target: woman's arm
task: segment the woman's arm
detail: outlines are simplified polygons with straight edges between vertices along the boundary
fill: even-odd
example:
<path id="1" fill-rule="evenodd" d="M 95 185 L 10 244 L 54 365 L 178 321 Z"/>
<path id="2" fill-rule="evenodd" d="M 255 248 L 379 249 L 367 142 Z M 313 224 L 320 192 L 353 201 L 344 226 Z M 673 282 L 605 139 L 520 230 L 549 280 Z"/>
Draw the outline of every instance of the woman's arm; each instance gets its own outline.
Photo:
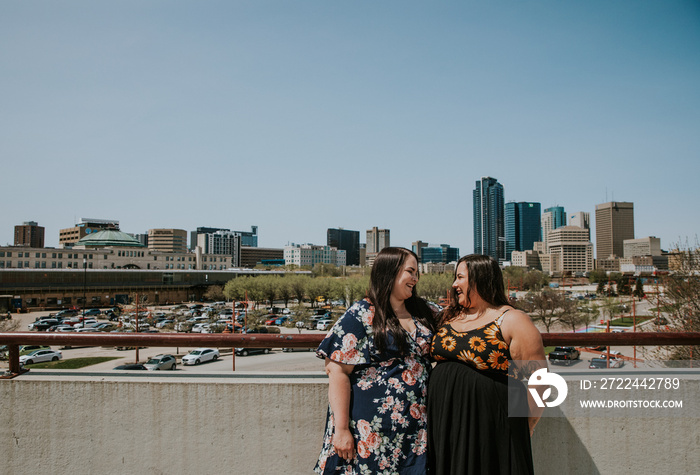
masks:
<path id="1" fill-rule="evenodd" d="M 350 419 L 350 409 L 351 387 L 349 376 L 355 366 L 336 362 L 326 358 L 325 361 L 325 370 L 329 378 L 329 402 L 333 414 L 335 429 L 332 442 L 336 452 L 342 459 L 349 460 L 355 457 L 355 442 L 349 427 Z"/>
<path id="2" fill-rule="evenodd" d="M 529 316 L 520 310 L 511 310 L 504 319 L 501 326 L 503 338 L 509 345 L 509 349 L 512 360 L 522 362 L 520 364 L 528 377 L 535 371 L 543 367 L 547 367 L 541 335 Z M 543 408 L 538 407 L 528 392 L 529 415 L 528 419 L 531 436 L 543 412 Z"/>

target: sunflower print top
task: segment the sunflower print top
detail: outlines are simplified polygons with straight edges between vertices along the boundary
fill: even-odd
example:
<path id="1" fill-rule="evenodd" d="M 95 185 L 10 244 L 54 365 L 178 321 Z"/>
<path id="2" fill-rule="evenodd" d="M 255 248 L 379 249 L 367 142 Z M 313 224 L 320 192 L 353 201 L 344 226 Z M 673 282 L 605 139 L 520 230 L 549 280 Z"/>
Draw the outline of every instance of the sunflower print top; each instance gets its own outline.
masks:
<path id="1" fill-rule="evenodd" d="M 457 332 L 448 322 L 439 327 L 433 338 L 431 346 L 431 355 L 437 362 L 444 361 L 460 361 L 482 371 L 495 371 L 508 374 L 509 362 L 511 358 L 508 346 L 503 338 L 500 327 L 504 314 L 510 309 L 506 309 L 496 320 L 465 332 Z"/>

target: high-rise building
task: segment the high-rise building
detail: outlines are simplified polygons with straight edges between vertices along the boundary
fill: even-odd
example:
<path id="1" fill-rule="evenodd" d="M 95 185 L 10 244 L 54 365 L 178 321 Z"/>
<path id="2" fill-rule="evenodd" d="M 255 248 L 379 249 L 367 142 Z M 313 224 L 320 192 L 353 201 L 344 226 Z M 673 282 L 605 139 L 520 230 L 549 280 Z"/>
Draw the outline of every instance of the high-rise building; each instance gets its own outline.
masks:
<path id="1" fill-rule="evenodd" d="M 28 221 L 20 225 L 16 225 L 14 229 L 14 246 L 25 246 L 33 248 L 43 248 L 44 246 L 45 228 L 37 224 L 39 223 L 32 221 Z"/>
<path id="2" fill-rule="evenodd" d="M 119 231 L 119 221 L 111 220 L 106 220 L 87 218 L 82 218 L 80 223 L 76 224 L 73 228 L 67 228 L 59 230 L 59 245 L 63 247 L 69 247 L 75 244 L 85 236 L 98 231 L 105 230 L 114 230 Z"/>
<path id="3" fill-rule="evenodd" d="M 581 227 L 581 228 L 590 230 L 590 213 L 581 211 L 569 215 L 569 225 Z"/>
<path id="4" fill-rule="evenodd" d="M 233 232 L 229 231 L 220 230 L 212 233 L 199 233 L 197 236 L 197 246 L 203 254 L 219 254 L 232 256 L 232 265 L 239 268 L 241 260 L 241 236 Z"/>
<path id="5" fill-rule="evenodd" d="M 360 265 L 360 244 L 359 231 L 346 230 L 342 228 L 329 228 L 327 231 L 327 245 L 342 250 L 346 251 L 347 266 L 356 266 Z"/>
<path id="6" fill-rule="evenodd" d="M 155 251 L 174 253 L 182 253 L 187 252 L 187 231 L 180 229 L 148 229 L 148 248 Z"/>
<path id="7" fill-rule="evenodd" d="M 374 227 L 371 229 L 366 231 L 366 264 L 372 266 L 377 254 L 386 247 L 390 247 L 390 230 L 386 229 L 378 229 L 378 227 Z"/>
<path id="8" fill-rule="evenodd" d="M 540 210 L 540 203 L 520 202 L 510 202 L 505 204 L 505 227 L 506 249 L 506 260 L 510 262 L 513 251 L 521 251 L 532 250 L 535 242 L 541 241 Z"/>
<path id="9" fill-rule="evenodd" d="M 473 192 L 474 245 L 475 253 L 489 255 L 500 262 L 505 259 L 504 204 L 504 188 L 495 178 L 483 177 L 476 183 L 476 187 Z"/>
<path id="10" fill-rule="evenodd" d="M 630 202 L 610 202 L 596 205 L 595 215 L 596 223 L 596 259 L 601 261 L 613 257 L 624 257 L 624 241 L 628 239 L 634 239 L 634 205 Z"/>
<path id="11" fill-rule="evenodd" d="M 566 225 L 566 214 L 564 208 L 559 206 L 546 208 L 542 214 L 541 223 L 542 231 L 541 229 L 542 241 L 546 244 L 548 241 L 548 236 L 549 232 Z"/>
<path id="12" fill-rule="evenodd" d="M 549 254 L 553 256 L 553 262 L 551 271 L 558 272 L 587 273 L 593 270 L 593 245 L 589 239 L 589 231 L 576 226 L 562 226 L 550 232 L 547 246 Z"/>

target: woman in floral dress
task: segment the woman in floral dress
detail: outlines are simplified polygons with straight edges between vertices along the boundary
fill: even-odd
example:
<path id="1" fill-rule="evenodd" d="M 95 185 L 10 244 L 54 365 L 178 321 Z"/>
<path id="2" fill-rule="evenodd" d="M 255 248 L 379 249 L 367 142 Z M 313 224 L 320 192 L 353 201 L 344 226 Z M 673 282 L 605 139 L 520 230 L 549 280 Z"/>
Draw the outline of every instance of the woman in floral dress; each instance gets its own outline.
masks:
<path id="1" fill-rule="evenodd" d="M 404 248 L 385 248 L 377 256 L 372 269 L 368 297 L 352 305 L 332 328 L 317 350 L 319 357 L 325 358 L 325 366 L 329 379 L 329 407 L 323 445 L 315 471 L 324 474 L 390 474 L 423 475 L 426 471 L 426 402 L 428 374 L 430 369 L 429 347 L 432 336 L 433 314 L 424 301 L 417 297 L 415 288 L 419 275 L 416 255 Z"/>

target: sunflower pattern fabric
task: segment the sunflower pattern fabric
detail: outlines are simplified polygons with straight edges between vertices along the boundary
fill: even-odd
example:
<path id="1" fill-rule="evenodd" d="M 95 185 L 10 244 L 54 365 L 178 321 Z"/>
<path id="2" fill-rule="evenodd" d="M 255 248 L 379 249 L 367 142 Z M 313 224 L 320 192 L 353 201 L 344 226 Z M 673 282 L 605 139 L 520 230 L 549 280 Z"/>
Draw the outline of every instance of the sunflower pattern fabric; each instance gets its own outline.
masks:
<path id="1" fill-rule="evenodd" d="M 446 361 L 459 361 L 467 364 L 481 371 L 494 371 L 508 374 L 510 354 L 508 347 L 503 338 L 499 324 L 502 319 L 503 313 L 498 319 L 474 329 L 463 332 L 458 332 L 448 323 L 441 326 L 436 333 L 431 343 L 431 355 L 437 362 Z"/>

